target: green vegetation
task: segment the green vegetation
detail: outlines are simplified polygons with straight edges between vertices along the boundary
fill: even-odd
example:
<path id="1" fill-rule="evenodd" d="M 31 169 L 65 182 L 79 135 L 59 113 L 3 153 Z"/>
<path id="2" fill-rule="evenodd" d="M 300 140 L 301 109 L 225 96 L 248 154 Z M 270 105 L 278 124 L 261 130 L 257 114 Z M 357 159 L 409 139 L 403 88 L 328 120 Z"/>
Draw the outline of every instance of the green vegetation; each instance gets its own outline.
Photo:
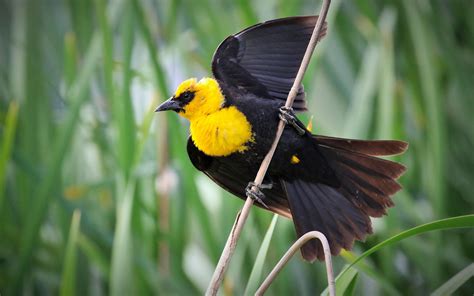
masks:
<path id="1" fill-rule="evenodd" d="M 157 115 L 152 111 L 184 78 L 210 76 L 210 61 L 216 46 L 228 35 L 257 22 L 278 17 L 316 13 L 320 1 L 114 0 L 0 0 L 0 295 L 60 294 L 64 295 L 145 294 L 182 295 L 203 294 L 242 201 L 221 190 L 193 168 L 186 154 L 187 124 L 174 114 Z M 474 2 L 433 0 L 333 1 L 328 18 L 329 34 L 319 46 L 304 80 L 311 111 L 301 117 L 306 121 L 314 114 L 314 132 L 327 135 L 366 138 L 394 138 L 408 141 L 411 147 L 403 156 L 394 158 L 409 167 L 401 181 L 405 189 L 394 197 L 396 205 L 385 218 L 374 220 L 375 234 L 333 260 L 337 275 L 361 254 L 365 258 L 339 276 L 337 287 L 348 295 L 448 293 L 457 288 L 460 295 L 474 292 L 472 277 L 474 254 L 474 204 L 472 185 L 474 181 L 474 84 Z M 251 294 L 295 238 L 292 222 L 280 217 L 272 224 L 272 214 L 255 208 L 251 213 L 221 291 L 225 295 Z M 313 295 L 327 288 L 324 263 L 309 264 L 295 257 L 269 288 L 269 295 Z"/>

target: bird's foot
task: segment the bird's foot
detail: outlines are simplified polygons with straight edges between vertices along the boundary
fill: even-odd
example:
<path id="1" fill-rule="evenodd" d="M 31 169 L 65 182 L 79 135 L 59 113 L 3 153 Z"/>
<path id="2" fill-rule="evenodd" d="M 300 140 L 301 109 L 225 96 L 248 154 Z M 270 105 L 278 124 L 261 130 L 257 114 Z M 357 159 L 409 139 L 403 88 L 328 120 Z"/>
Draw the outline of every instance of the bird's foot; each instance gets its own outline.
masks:
<path id="1" fill-rule="evenodd" d="M 256 201 L 268 209 L 269 207 L 264 203 L 263 199 L 265 198 L 265 194 L 260 190 L 263 189 L 271 189 L 272 187 L 272 183 L 264 184 L 257 185 L 255 182 L 249 182 L 245 190 L 247 197 L 249 197 L 255 201 Z"/>
<path id="2" fill-rule="evenodd" d="M 304 135 L 306 133 L 305 129 L 298 124 L 296 117 L 293 111 L 293 108 L 284 106 L 283 106 L 278 110 L 280 111 L 279 118 L 287 124 L 291 125 L 297 132 L 300 136 Z"/>

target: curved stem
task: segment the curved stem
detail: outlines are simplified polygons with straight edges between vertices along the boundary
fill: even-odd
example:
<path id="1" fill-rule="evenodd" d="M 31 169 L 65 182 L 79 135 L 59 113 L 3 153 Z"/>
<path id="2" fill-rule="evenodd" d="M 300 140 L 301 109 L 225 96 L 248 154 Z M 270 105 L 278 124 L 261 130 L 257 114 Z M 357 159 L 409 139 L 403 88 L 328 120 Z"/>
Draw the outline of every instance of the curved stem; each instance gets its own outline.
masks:
<path id="1" fill-rule="evenodd" d="M 325 258 L 327 276 L 329 293 L 330 296 L 335 296 L 335 282 L 334 278 L 332 265 L 331 252 L 328 241 L 324 234 L 320 232 L 316 231 L 312 231 L 305 234 L 298 239 L 289 249 L 280 260 L 271 272 L 264 281 L 254 295 L 263 295 L 273 281 L 286 264 L 299 249 L 308 241 L 312 239 L 319 239 L 321 242 L 323 247 Z"/>

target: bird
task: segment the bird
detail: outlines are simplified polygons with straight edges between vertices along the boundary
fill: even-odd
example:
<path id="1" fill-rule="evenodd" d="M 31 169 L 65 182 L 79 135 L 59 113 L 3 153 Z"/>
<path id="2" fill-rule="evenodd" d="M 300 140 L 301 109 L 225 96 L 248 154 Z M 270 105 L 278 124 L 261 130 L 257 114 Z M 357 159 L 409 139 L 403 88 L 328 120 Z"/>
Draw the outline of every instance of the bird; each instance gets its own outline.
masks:
<path id="1" fill-rule="evenodd" d="M 373 232 L 370 217 L 382 217 L 393 204 L 391 196 L 403 187 L 396 181 L 406 170 L 405 165 L 379 157 L 401 154 L 409 147 L 407 142 L 396 140 L 369 140 L 347 139 L 313 134 L 297 117 L 295 113 L 308 111 L 304 88 L 300 85 L 292 108 L 285 108 L 284 105 L 293 83 L 317 20 L 319 16 L 297 16 L 271 20 L 254 25 L 228 37 L 217 47 L 212 60 L 212 77 L 190 78 L 179 84 L 173 96 L 157 107 L 156 112 L 171 110 L 189 121 L 190 135 L 187 142 L 187 152 L 194 167 L 205 174 L 218 185 L 243 200 L 249 195 L 256 201 L 254 205 L 293 220 L 297 237 L 314 230 L 322 232 L 328 239 L 332 255 L 338 255 L 342 249 L 350 250 L 356 240 L 362 241 Z M 253 181 L 263 159 L 272 145 L 280 118 L 287 122 L 262 184 L 251 190 L 255 185 Z M 320 241 L 312 240 L 303 245 L 301 252 L 304 259 L 311 262 L 324 259 L 324 252 Z M 319 39 L 326 36 L 328 23 L 324 23 Z"/>

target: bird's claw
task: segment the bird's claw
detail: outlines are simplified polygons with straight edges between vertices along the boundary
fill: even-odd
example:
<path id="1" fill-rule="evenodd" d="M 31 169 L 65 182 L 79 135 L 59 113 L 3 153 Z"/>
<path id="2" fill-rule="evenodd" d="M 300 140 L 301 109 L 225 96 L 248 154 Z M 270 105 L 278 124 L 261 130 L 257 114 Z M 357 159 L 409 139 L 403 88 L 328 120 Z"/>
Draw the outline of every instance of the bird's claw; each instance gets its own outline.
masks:
<path id="1" fill-rule="evenodd" d="M 268 209 L 269 207 L 264 203 L 263 199 L 265 198 L 265 194 L 260 190 L 263 189 L 271 189 L 272 187 L 272 183 L 264 184 L 257 185 L 257 184 L 253 182 L 249 182 L 245 190 L 247 198 L 248 197 L 249 197 L 255 201 L 256 201 Z"/>
<path id="2" fill-rule="evenodd" d="M 278 110 L 280 111 L 279 116 L 280 119 L 287 124 L 291 125 L 297 132 L 300 136 L 304 135 L 306 133 L 305 129 L 300 126 L 297 121 L 293 111 L 293 108 L 284 106 L 283 106 Z"/>

